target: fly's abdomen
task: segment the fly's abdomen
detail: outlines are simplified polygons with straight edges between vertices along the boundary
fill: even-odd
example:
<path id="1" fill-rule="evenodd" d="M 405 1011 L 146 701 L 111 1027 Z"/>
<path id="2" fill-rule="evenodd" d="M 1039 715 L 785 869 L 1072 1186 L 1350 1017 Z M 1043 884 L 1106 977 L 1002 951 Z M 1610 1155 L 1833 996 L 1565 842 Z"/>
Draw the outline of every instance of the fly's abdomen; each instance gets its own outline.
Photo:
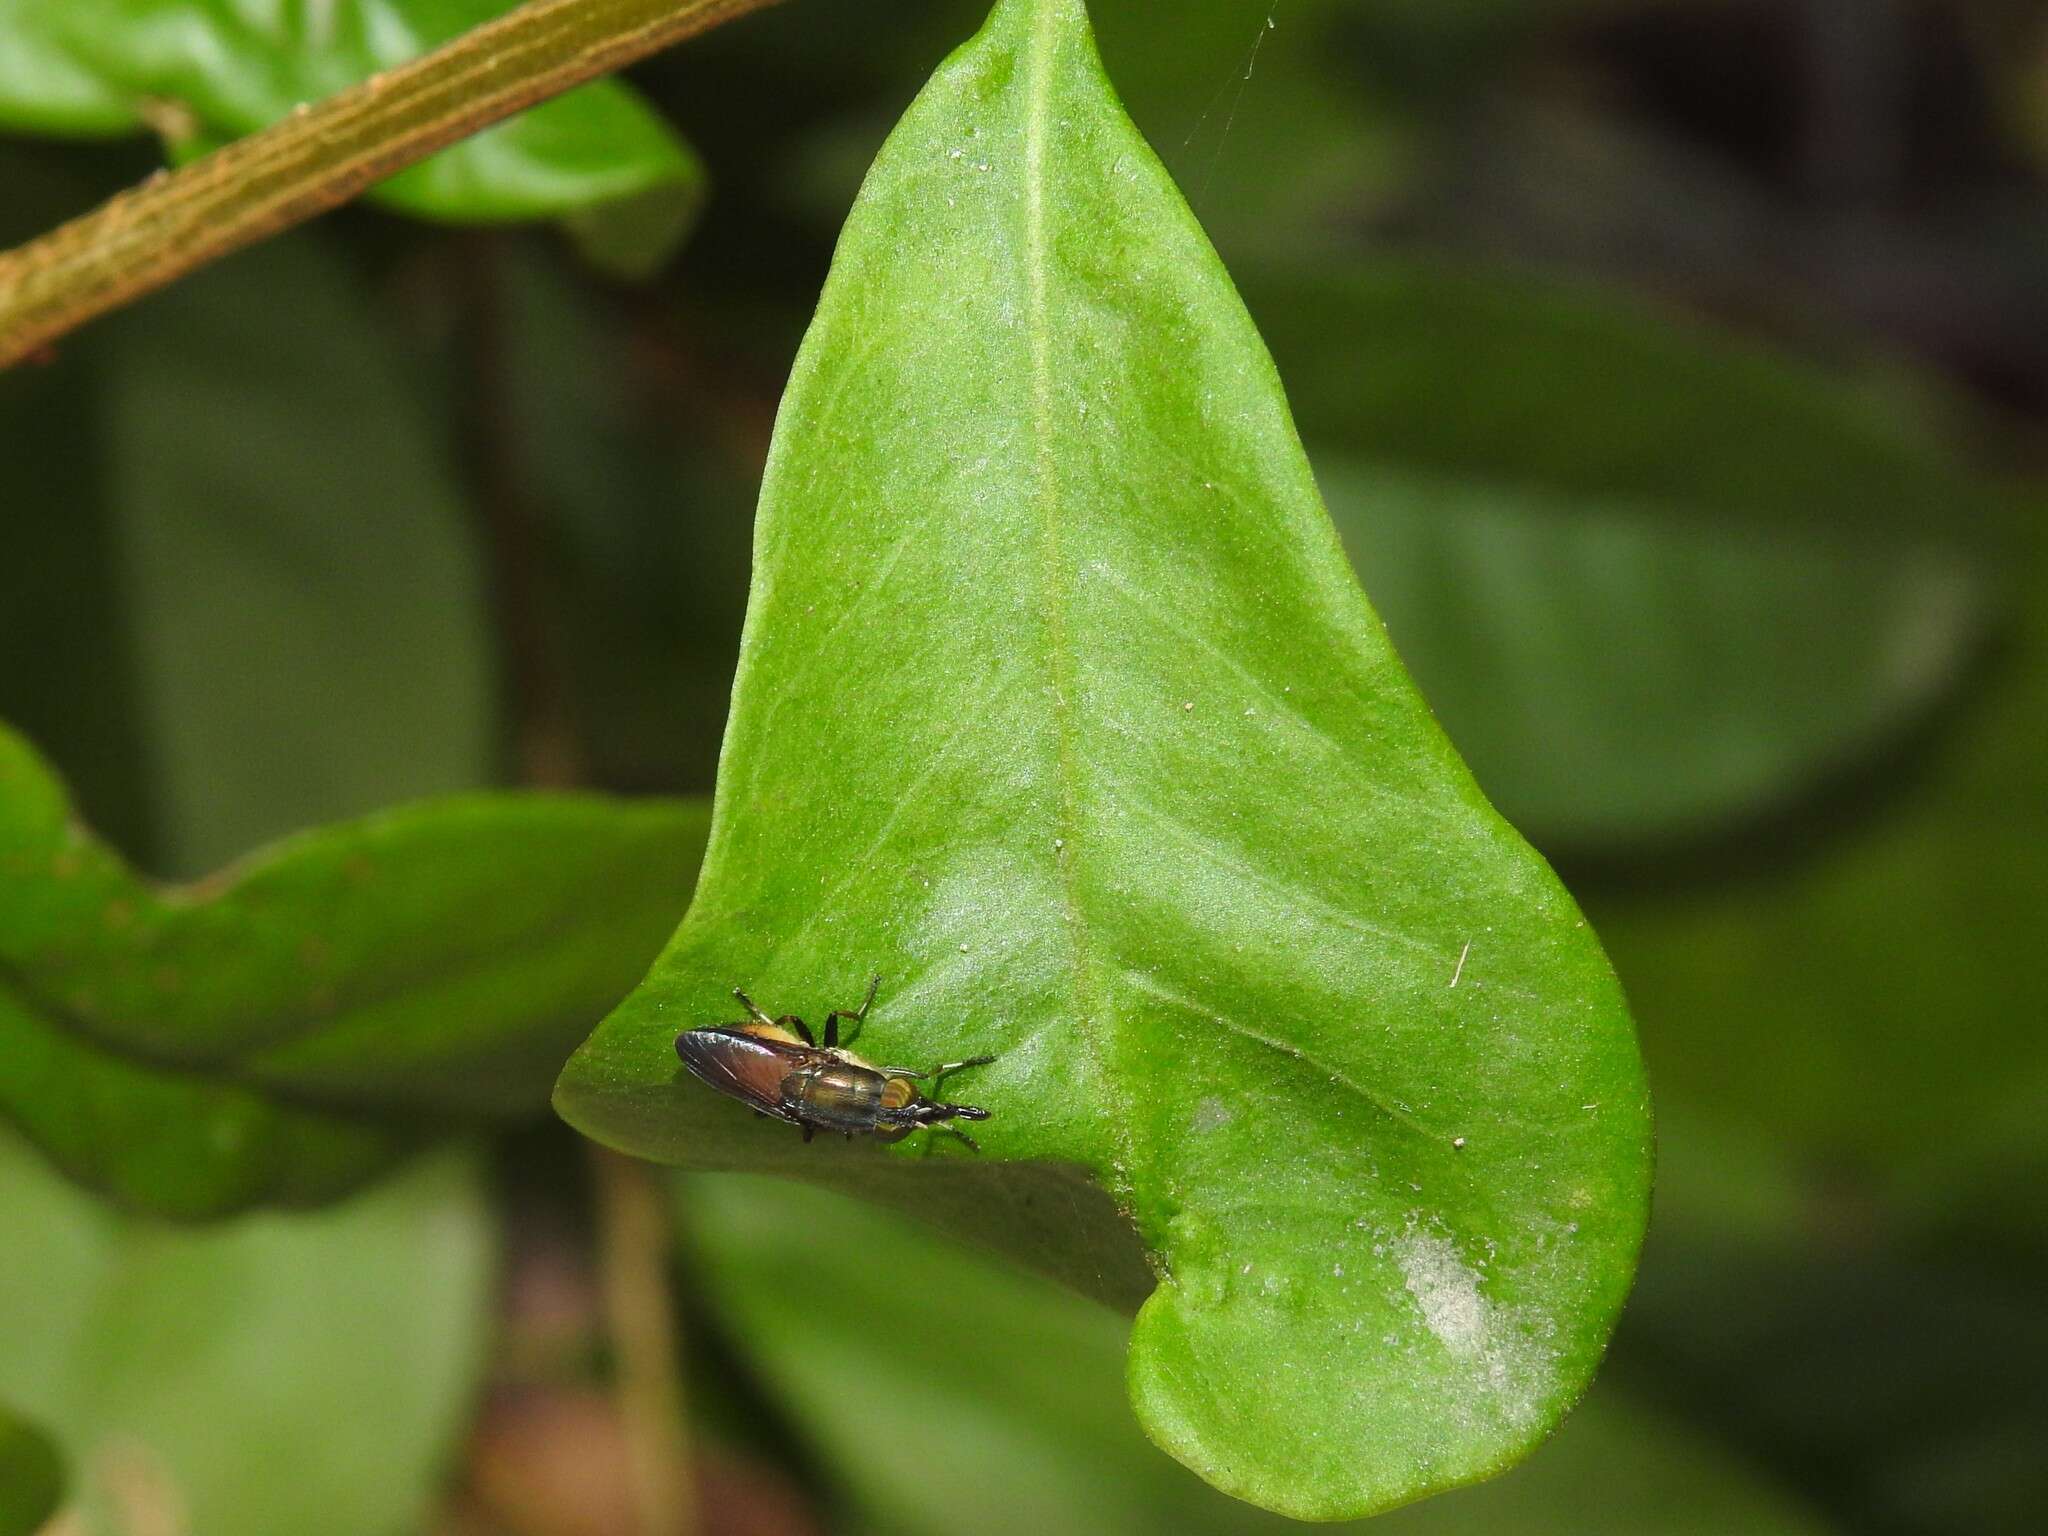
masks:
<path id="1" fill-rule="evenodd" d="M 782 1086 L 782 1100 L 821 1130 L 848 1131 L 869 1131 L 875 1128 L 885 1085 L 880 1074 L 841 1062 L 833 1063 L 788 1075 Z"/>

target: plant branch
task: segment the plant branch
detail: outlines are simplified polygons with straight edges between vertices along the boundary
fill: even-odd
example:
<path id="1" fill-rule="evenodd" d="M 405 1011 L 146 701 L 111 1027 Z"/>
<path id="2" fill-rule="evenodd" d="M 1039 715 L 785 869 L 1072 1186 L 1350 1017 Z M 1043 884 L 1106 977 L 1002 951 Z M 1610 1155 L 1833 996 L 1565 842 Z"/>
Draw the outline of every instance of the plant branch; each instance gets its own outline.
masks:
<path id="1" fill-rule="evenodd" d="M 0 369 L 17 362 L 87 321 L 153 291 L 228 253 L 331 209 L 413 163 L 504 118 L 773 0 L 533 0 L 503 17 L 472 30 L 443 47 L 287 117 L 172 173 L 160 174 L 0 259 Z"/>
<path id="2" fill-rule="evenodd" d="M 574 788 L 584 781 L 584 755 L 570 705 L 561 631 L 550 613 L 539 512 L 526 488 L 533 479 L 519 457 L 520 436 L 507 383 L 505 296 L 494 239 L 472 237 L 452 252 L 461 262 L 451 270 L 459 363 L 456 434 L 463 447 L 485 564 L 521 783 L 551 788 Z M 587 1142 L 596 1224 L 596 1260 L 614 1366 L 612 1392 L 625 1452 L 635 1536 L 698 1536 L 696 1468 L 682 1375 L 683 1342 L 670 1277 L 673 1238 L 665 1188 L 654 1167 Z"/>

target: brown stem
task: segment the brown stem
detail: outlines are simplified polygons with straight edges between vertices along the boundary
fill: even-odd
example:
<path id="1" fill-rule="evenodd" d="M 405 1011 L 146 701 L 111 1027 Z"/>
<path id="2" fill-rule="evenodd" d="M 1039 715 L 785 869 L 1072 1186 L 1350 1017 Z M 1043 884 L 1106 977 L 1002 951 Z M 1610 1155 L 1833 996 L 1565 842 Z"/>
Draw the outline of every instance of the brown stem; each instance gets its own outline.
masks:
<path id="1" fill-rule="evenodd" d="M 602 1283 L 616 1361 L 616 1385 L 641 1536 L 694 1536 L 698 1528 L 695 1484 L 681 1387 L 679 1347 L 668 1277 L 669 1225 L 663 1185 L 654 1167 L 590 1143 L 589 1152 L 597 1192 Z"/>
<path id="2" fill-rule="evenodd" d="M 421 159 L 510 115 L 773 0 L 533 0 L 424 56 L 290 115 L 173 173 L 162 173 L 0 259 L 0 369 L 22 360 L 76 327 L 246 245 L 324 212 Z"/>
<path id="3" fill-rule="evenodd" d="M 495 240 L 477 236 L 462 243 L 457 281 L 458 347 L 463 371 L 457 434 L 464 447 L 491 593 L 493 624 L 505 669 L 506 707 L 514 725 L 521 782 L 539 787 L 568 788 L 584 781 L 583 756 L 569 701 L 560 634 L 548 610 L 539 514 L 525 488 L 531 479 L 517 459 L 518 432 L 506 386 L 503 298 Z M 669 1279 L 670 1223 L 663 1185 L 652 1167 L 586 1142 L 596 1209 L 598 1270 L 615 1368 L 613 1394 L 626 1450 L 637 1536 L 696 1536 L 698 1525 L 694 1461 L 681 1377 L 681 1341 Z"/>

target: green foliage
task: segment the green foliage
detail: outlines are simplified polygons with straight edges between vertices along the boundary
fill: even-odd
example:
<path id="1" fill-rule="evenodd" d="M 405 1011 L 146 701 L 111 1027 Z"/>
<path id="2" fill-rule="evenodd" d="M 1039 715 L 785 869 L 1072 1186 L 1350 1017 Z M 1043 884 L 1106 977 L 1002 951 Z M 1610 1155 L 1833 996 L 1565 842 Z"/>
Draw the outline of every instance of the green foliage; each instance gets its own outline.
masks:
<path id="1" fill-rule="evenodd" d="M 2038 1176 L 2048 1168 L 2048 1068 L 2035 1044 L 2045 984 L 2040 918 L 2048 909 L 2048 869 L 2039 854 L 2048 826 L 2048 765 L 2040 748 L 2048 712 L 2048 584 L 2036 553 L 2021 628 L 1993 684 L 1967 705 L 1927 771 L 1875 822 L 1846 831 L 1780 866 L 1668 892 L 1612 894 L 1597 907 L 1675 1098 L 1800 1164 L 1848 1167 L 1938 1219 L 1964 1219 L 1963 1201 L 2005 1205 L 2009 1226 L 2041 1234 Z"/>
<path id="2" fill-rule="evenodd" d="M 680 1202 L 694 1414 L 776 1464 L 836 1530 L 1254 1532 L 1283 1521 L 1190 1475 L 1134 1421 L 1218 1483 L 1294 1512 L 1343 1514 L 1484 1473 L 1539 1436 L 1583 1381 L 1625 1278 L 1641 1210 L 1642 1092 L 1611 980 L 1557 886 L 1475 798 L 1348 587 L 1261 354 L 1210 255 L 1063 28 L 1032 45 L 1073 0 L 1013 1 L 893 141 L 854 220 L 777 439 L 711 877 L 672 954 L 562 1078 L 563 1109 L 604 1138 L 687 1165 L 788 1175 L 688 1180 Z M 1658 1223 L 1600 1382 L 1525 1465 L 1378 1519 L 1389 1532 L 1816 1531 L 1764 1467 L 1846 1530 L 2024 1529 L 2042 1504 L 2042 946 L 2048 585 L 2011 558 L 1996 492 L 1943 444 L 1948 402 L 1866 365 L 1840 321 L 2039 414 L 2031 292 L 1999 296 L 2001 250 L 2025 252 L 2027 24 L 1971 13 L 1976 47 L 1911 61 L 1910 120 L 1845 188 L 1803 74 L 1765 104 L 1711 98 L 1717 48 L 1804 36 L 1772 14 L 1642 0 L 1192 0 L 1097 6 L 1106 70 L 1243 283 L 1352 567 L 1485 798 L 1567 871 L 1627 986 L 1659 1093 Z M 0 1178 L 0 1536 L 43 1519 L 63 1456 L 70 1531 L 422 1530 L 479 1373 L 486 1227 L 468 1172 L 434 1168 L 322 1213 L 181 1231 L 111 1214 L 43 1166 L 154 1217 L 333 1202 L 451 1128 L 503 1125 L 661 942 L 703 844 L 689 809 L 473 798 L 379 810 L 502 780 L 517 702 L 491 576 L 528 532 L 535 623 L 591 783 L 683 789 L 708 783 L 733 679 L 766 419 L 836 229 L 891 111 L 989 0 L 810 0 L 769 9 L 640 75 L 735 173 L 686 275 L 636 290 L 596 284 L 548 238 L 448 238 L 353 214 L 245 252 L 0 378 L 0 717 L 1 760 L 0 1016 Z M 0 0 L 0 124 L 45 136 L 167 135 L 184 157 L 505 7 L 503 1 Z M 679 1073 L 673 1034 L 734 1015 L 732 984 L 816 1020 L 875 971 L 887 977 L 863 1050 L 878 1059 L 999 1052 L 945 1095 L 992 1107 L 981 1158 L 946 1140 L 804 1145 Z M 453 219 L 546 212 L 623 265 L 660 254 L 700 177 L 628 88 L 606 85 L 511 124 L 395 184 L 407 205 Z M 0 241 L 30 237 L 149 169 L 152 147 L 0 144 Z M 493 1195 L 551 1226 L 576 1161 L 541 1139 L 506 1160 Z M 1052 1286 L 868 1208 L 878 1201 L 1042 1271 Z M 592 1338 L 549 1334 L 593 1413 Z M 1583 290 L 1452 249 L 1599 272 Z M 502 1357 L 523 1384 L 536 1357 L 515 1311 Z M 1769 352 L 1685 312 L 1791 337 Z"/>
<path id="3" fill-rule="evenodd" d="M 1384 260 L 1266 275 L 1249 287 L 1334 513 L 1366 587 L 1448 731 L 1495 802 L 1543 848 L 1644 846 L 1786 801 L 1889 740 L 1946 692 L 1982 631 L 2008 521 L 1993 494 L 1959 465 L 1892 381 L 1837 377 L 1637 306 L 1552 282 L 1447 264 Z"/>
<path id="4" fill-rule="evenodd" d="M 79 778 L 84 810 L 161 868 L 194 875 L 242 854 L 253 842 L 487 778 L 494 750 L 486 617 L 452 455 L 424 417 L 428 402 L 355 273 L 304 235 L 250 251 L 69 349 L 59 365 L 0 382 L 0 430 L 55 448 L 5 457 L 0 498 L 24 515 L 0 518 L 0 611 L 16 654 L 38 658 L 0 679 L 0 696 Z M 264 857 L 269 910 L 216 899 L 250 871 L 200 883 L 208 904 L 146 885 L 97 842 L 76 844 L 115 908 L 131 912 L 130 952 L 74 950 L 69 982 L 36 964 L 0 985 L 0 1107 L 73 1175 L 133 1207 L 179 1217 L 214 1216 L 256 1204 L 317 1204 L 353 1187 L 456 1117 L 535 1109 L 565 1050 L 632 983 L 683 905 L 704 826 L 701 807 L 482 799 L 413 809 L 312 835 Z M 114 939 L 70 881 L 0 884 L 16 959 L 26 912 L 64 944 Z M 12 736 L 5 755 L 24 777 L 0 809 L 0 823 L 55 858 L 78 814 Z M 308 877 L 372 843 L 391 855 L 378 880 L 321 893 Z M 148 979 L 177 972 L 176 1009 L 163 1012 Z M 344 994 L 375 983 L 387 992 L 375 1008 L 342 1007 Z M 32 175 L 9 175 L 35 203 L 61 200 Z M 356 929 L 356 953 L 336 944 L 335 921 Z M 71 987 L 93 990 L 96 1009 L 72 1009 Z M 319 954 L 331 986 L 292 956 Z M 576 911 L 578 885 L 603 888 Z"/>
<path id="5" fill-rule="evenodd" d="M 703 808 L 690 802 L 631 805 L 596 798 L 476 796 L 424 804 L 293 837 L 194 887 L 156 889 L 80 828 L 59 785 L 20 738 L 0 728 L 0 1107 L 75 1177 L 141 1208 L 182 1216 L 213 1215 L 249 1204 L 317 1202 L 380 1170 L 418 1132 L 467 1116 L 537 1109 L 563 1053 L 639 973 L 685 903 L 706 827 Z"/>
<path id="6" fill-rule="evenodd" d="M 487 609 L 455 456 L 427 412 L 432 400 L 361 275 L 319 238 L 299 234 L 250 250 L 71 345 L 53 366 L 0 374 L 0 440 L 37 449 L 0 455 L 0 643 L 35 662 L 0 671 L 0 711 L 62 766 L 93 824 L 158 873 L 200 875 L 263 840 L 407 799 L 473 788 L 491 779 L 498 746 Z M 17 147 L 0 164 L 0 175 L 34 210 L 84 195 L 36 172 L 42 162 Z"/>
<path id="7" fill-rule="evenodd" d="M 1084 1168 L 1127 1215 L 1160 1277 L 1131 1337 L 1130 1394 L 1157 1441 L 1226 1491 L 1298 1516 L 1362 1514 L 1499 1471 L 1543 1436 L 1585 1386 L 1627 1287 L 1646 1211 L 1648 1103 L 1623 1001 L 1595 941 L 1550 873 L 1485 803 L 1401 670 L 1341 558 L 1259 339 L 1187 209 L 1109 91 L 1076 0 L 1008 0 L 911 109 L 870 173 L 785 399 L 758 516 L 755 584 L 702 887 L 670 950 L 564 1071 L 556 1104 L 579 1129 L 628 1151 L 699 1167 L 800 1167 L 852 1188 L 901 1159 L 928 1163 L 935 1186 L 1035 1164 L 1003 1215 L 1013 1247 L 1043 1257 L 1054 1169 Z M 888 977 L 862 1049 L 878 1061 L 1001 1054 L 948 1091 L 991 1108 L 985 1165 L 947 1141 L 810 1150 L 679 1075 L 675 1033 L 732 1016 L 736 981 L 776 1012 L 851 1006 L 871 969 Z M 1128 1239 L 1101 1257 L 1104 1292 L 1128 1269 Z"/>
<path id="8" fill-rule="evenodd" d="M 188 132 L 171 134 L 172 148 L 188 154 L 264 126 L 303 102 L 316 100 L 408 60 L 511 8 L 506 0 L 369 0 L 343 5 L 277 5 L 267 0 L 0 0 L 0 126 L 45 133 L 104 134 L 165 125 L 165 103 L 192 116 Z M 648 219 L 650 199 L 664 209 L 637 243 L 654 250 L 670 245 L 701 194 L 702 170 L 693 153 L 628 86 L 595 82 L 476 135 L 383 183 L 370 196 L 407 213 L 461 222 L 562 217 L 605 204 L 626 204 L 635 222 Z"/>
<path id="9" fill-rule="evenodd" d="M 1279 1532 L 1292 1524 L 1210 1490 L 1143 1441 L 1124 1404 L 1123 1327 L 1115 1315 L 1059 1288 L 973 1254 L 903 1219 L 779 1179 L 723 1177 L 680 1180 L 677 1207 L 692 1274 L 702 1278 L 722 1319 L 858 1513 L 854 1528 L 927 1536 L 957 1533 L 964 1499 L 982 1536 L 1121 1536 Z M 1505 1479 L 1350 1528 L 1386 1536 L 1481 1532 L 1494 1536 L 1717 1536 L 1737 1531 L 1763 1536 L 1818 1532 L 1821 1525 L 1754 1473 L 1602 1382 L 1549 1445 Z M 890 1390 L 849 1394 L 846 1382 L 890 1382 Z"/>
<path id="10" fill-rule="evenodd" d="M 55 1448 L 41 1431 L 25 1422 L 0 1403 L 0 1536 L 33 1536 L 53 1514 L 64 1492 L 64 1468 Z"/>
<path id="11" fill-rule="evenodd" d="M 390 1536 L 416 1529 L 466 1411 L 488 1331 L 493 1239 L 480 1182 L 466 1159 L 440 1159 L 356 1202 L 315 1216 L 265 1217 L 195 1233 L 121 1217 L 45 1172 L 11 1137 L 0 1143 L 0 1393 L 49 1426 L 72 1458 L 72 1505 L 87 1536 L 179 1528 L 214 1536 Z"/>
<path id="12" fill-rule="evenodd" d="M 73 380 L 90 394 L 102 446 L 101 480 L 78 510 L 101 521 L 116 609 L 111 615 L 76 606 L 61 615 L 62 630 L 112 624 L 123 637 L 135 693 L 131 725 L 145 744 L 153 866 L 171 874 L 201 875 L 258 842 L 405 799 L 468 789 L 490 780 L 498 744 L 487 609 L 455 457 L 427 416 L 416 362 L 394 343 L 360 276 L 312 237 L 267 243 L 139 310 L 82 349 Z M 101 744 L 60 738 L 51 747 L 59 762 L 92 761 Z M 99 687 L 103 673 L 63 677 L 64 702 Z M 61 711 L 34 721 L 36 738 L 70 729 Z"/>

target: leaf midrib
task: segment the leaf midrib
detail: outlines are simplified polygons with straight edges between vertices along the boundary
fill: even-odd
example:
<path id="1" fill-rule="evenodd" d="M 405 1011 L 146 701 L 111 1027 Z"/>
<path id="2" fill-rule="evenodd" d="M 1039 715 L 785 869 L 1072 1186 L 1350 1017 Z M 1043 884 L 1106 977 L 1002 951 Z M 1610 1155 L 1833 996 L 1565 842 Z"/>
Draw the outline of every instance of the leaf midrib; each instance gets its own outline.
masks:
<path id="1" fill-rule="evenodd" d="M 1134 1197 L 1131 1104 L 1110 1070 L 1098 1031 L 1108 1016 L 1107 999 L 1094 962 L 1087 921 L 1079 896 L 1075 864 L 1079 856 L 1078 753 L 1070 693 L 1074 670 L 1064 594 L 1060 533 L 1062 502 L 1054 447 L 1052 343 L 1048 296 L 1050 265 L 1045 202 L 1045 163 L 1053 53 L 1061 22 L 1053 5 L 1034 3 L 1024 72 L 1028 83 L 1024 124 L 1025 314 L 1029 341 L 1033 451 L 1032 500 L 1039 514 L 1041 582 L 1058 788 L 1054 861 L 1059 876 L 1068 959 L 1076 1003 L 1075 1034 L 1092 1059 L 1095 1076 L 1111 1106 L 1107 1127 L 1113 1154 L 1113 1167 L 1104 1171 L 1120 1204 L 1129 1205 Z"/>

